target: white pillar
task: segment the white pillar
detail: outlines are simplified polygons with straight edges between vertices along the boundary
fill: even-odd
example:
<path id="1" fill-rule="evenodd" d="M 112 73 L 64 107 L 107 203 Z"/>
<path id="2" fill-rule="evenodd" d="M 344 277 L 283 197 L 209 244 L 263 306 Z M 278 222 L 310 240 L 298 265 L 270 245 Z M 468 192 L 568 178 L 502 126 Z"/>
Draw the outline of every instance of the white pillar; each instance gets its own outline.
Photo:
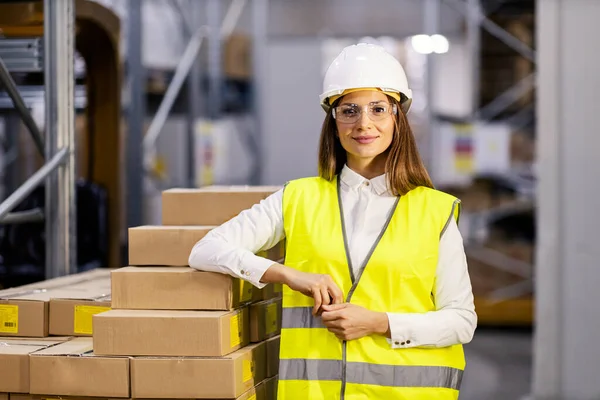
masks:
<path id="1" fill-rule="evenodd" d="M 533 398 L 537 399 L 559 399 L 584 400 L 600 398 L 600 174 L 600 135 L 598 128 L 600 113 L 600 22 L 600 1 L 580 0 L 536 0 L 537 49 L 538 53 L 537 132 L 539 172 L 540 182 L 538 192 L 538 241 L 536 271 L 536 326 L 534 350 Z"/>

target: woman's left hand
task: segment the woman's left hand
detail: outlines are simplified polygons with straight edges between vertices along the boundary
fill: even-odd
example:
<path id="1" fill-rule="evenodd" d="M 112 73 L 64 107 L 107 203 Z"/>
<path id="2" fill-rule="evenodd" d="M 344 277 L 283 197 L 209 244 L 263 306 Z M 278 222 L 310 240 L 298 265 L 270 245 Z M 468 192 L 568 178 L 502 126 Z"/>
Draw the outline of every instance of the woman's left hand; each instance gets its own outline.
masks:
<path id="1" fill-rule="evenodd" d="M 328 330 L 333 333 L 341 340 L 353 340 L 373 334 L 387 335 L 389 328 L 389 324 L 387 314 L 380 312 L 375 312 L 354 304 L 348 303 L 323 305 L 321 318 L 323 323 Z"/>

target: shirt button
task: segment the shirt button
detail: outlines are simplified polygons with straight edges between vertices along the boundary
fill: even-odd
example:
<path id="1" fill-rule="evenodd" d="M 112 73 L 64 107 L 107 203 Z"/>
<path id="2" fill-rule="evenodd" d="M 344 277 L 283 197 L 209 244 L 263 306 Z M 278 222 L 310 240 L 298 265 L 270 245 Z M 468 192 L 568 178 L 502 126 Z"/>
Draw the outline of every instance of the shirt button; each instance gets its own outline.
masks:
<path id="1" fill-rule="evenodd" d="M 244 275 L 246 274 L 245 270 L 241 270 L 240 272 L 243 276 Z"/>
<path id="2" fill-rule="evenodd" d="M 410 344 L 411 342 L 412 341 L 408 340 L 407 339 L 406 344 Z"/>
<path id="3" fill-rule="evenodd" d="M 371 184 L 367 181 L 363 184 L 365 184 L 365 186 L 369 186 Z"/>
<path id="4" fill-rule="evenodd" d="M 395 345 L 399 345 L 400 343 L 397 341 L 395 341 Z"/>
<path id="5" fill-rule="evenodd" d="M 407 343 L 403 342 L 400 344 L 404 346 L 404 345 Z"/>

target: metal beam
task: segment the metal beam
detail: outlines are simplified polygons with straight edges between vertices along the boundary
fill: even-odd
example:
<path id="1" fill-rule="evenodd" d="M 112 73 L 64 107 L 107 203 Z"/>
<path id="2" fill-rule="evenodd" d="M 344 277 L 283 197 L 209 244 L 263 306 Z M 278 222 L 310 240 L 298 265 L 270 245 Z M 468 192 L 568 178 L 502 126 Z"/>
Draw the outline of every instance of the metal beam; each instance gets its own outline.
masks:
<path id="1" fill-rule="evenodd" d="M 266 80 L 268 79 L 266 69 L 266 49 L 268 38 L 269 4 L 269 0 L 252 0 L 252 33 L 253 87 L 254 98 L 253 99 L 253 108 L 255 119 L 253 138 L 252 142 L 254 146 L 253 158 L 254 160 L 253 168 L 250 175 L 250 183 L 258 186 L 263 178 L 263 156 L 262 133 L 264 125 L 262 105 L 266 103 L 264 89 Z"/>
<path id="2" fill-rule="evenodd" d="M 16 207 L 37 187 L 44 182 L 44 181 L 56 168 L 65 163 L 68 153 L 68 149 L 64 148 L 53 155 L 52 159 L 36 172 L 15 191 L 0 204 L 0 219 L 5 217 Z"/>
<path id="3" fill-rule="evenodd" d="M 41 222 L 45 220 L 44 211 L 39 208 L 35 208 L 35 209 L 23 211 L 15 212 L 7 214 L 4 218 L 0 219 L 0 224 L 16 224 L 20 223 Z"/>
<path id="4" fill-rule="evenodd" d="M 189 42 L 177 67 L 168 88 L 144 138 L 143 145 L 145 156 L 145 168 L 147 172 L 151 169 L 151 164 L 156 155 L 155 145 L 173 105 L 185 81 L 195 62 L 203 42 L 207 35 L 209 30 L 205 25 L 197 29 Z M 233 0 L 229 8 L 221 26 L 220 32 L 222 36 L 230 34 L 237 23 L 246 2 L 245 0 Z"/>
<path id="5" fill-rule="evenodd" d="M 146 112 L 145 82 L 146 78 L 145 69 L 142 62 L 142 7 L 141 0 L 131 0 L 127 1 L 128 21 L 127 44 L 127 72 L 129 95 L 128 115 L 127 154 L 126 160 L 127 170 L 127 227 L 140 226 L 143 222 L 144 185 L 143 152 L 142 146 L 144 121 Z"/>
<path id="6" fill-rule="evenodd" d="M 74 0 L 44 0 L 44 9 L 45 71 L 44 75 L 46 102 L 46 159 L 53 159 L 62 152 L 66 152 L 64 165 L 60 167 L 59 171 L 48 178 L 46 184 L 46 277 L 51 278 L 76 272 L 77 267 L 76 252 L 76 228 L 75 155 L 74 102 L 74 53 L 75 7 Z"/>
<path id="7" fill-rule="evenodd" d="M 424 80 L 426 104 L 425 111 L 425 117 L 426 133 L 424 137 L 423 150 L 423 157 L 426 166 L 431 167 L 433 162 L 433 155 L 435 143 L 434 134 L 435 136 L 435 113 L 433 107 L 434 90 L 433 85 L 435 69 L 436 54 L 432 52 L 425 56 L 425 76 Z M 424 10 L 424 18 L 423 22 L 425 35 L 433 35 L 437 34 L 439 30 L 440 14 L 440 4 L 441 0 L 424 0 L 423 4 Z"/>
<path id="8" fill-rule="evenodd" d="M 221 111 L 222 99 L 222 84 L 223 80 L 222 65 L 222 38 L 220 30 L 221 26 L 221 0 L 208 0 L 206 4 L 206 13 L 210 30 L 209 36 L 208 59 L 208 75 L 209 79 L 208 94 L 207 111 L 208 117 L 213 120 L 217 118 Z"/>
<path id="9" fill-rule="evenodd" d="M 491 34 L 530 61 L 534 63 L 536 62 L 536 53 L 533 49 L 516 37 L 489 19 L 482 13 L 481 9 L 475 10 L 470 10 L 467 1 L 469 0 L 443 0 L 450 3 L 453 8 L 463 14 L 465 18 L 473 19 Z"/>
<path id="10" fill-rule="evenodd" d="M 44 139 L 25 103 L 19 92 L 15 83 L 2 59 L 0 59 L 0 82 L 4 87 L 7 93 L 11 99 L 16 109 L 30 133 L 36 146 L 36 147 L 42 156 L 44 155 Z"/>
<path id="11" fill-rule="evenodd" d="M 492 102 L 483 107 L 477 112 L 477 116 L 483 120 L 490 120 L 494 118 L 505 110 L 516 101 L 532 89 L 535 84 L 535 73 L 532 73 L 495 98 Z"/>
<path id="12" fill-rule="evenodd" d="M 201 27 L 196 30 L 194 35 L 188 44 L 180 61 L 176 69 L 175 73 L 163 98 L 158 110 L 153 119 L 144 138 L 144 149 L 149 157 L 147 161 L 149 162 L 155 157 L 155 149 L 154 147 L 174 103 L 200 50 L 200 46 L 206 35 L 207 31 L 206 27 Z M 149 170 L 150 166 L 148 162 L 145 167 Z"/>
<path id="13" fill-rule="evenodd" d="M 467 0 L 468 4 L 468 9 L 469 15 L 466 19 L 467 27 L 467 39 L 468 47 L 471 57 L 471 66 L 470 70 L 472 87 L 471 90 L 471 100 L 472 104 L 471 111 L 471 116 L 475 119 L 480 105 L 480 98 L 481 74 L 480 70 L 481 66 L 481 37 L 480 28 L 476 16 L 481 13 L 480 8 L 481 7 L 480 0 Z"/>
<path id="14" fill-rule="evenodd" d="M 197 56 L 191 70 L 187 82 L 187 89 L 188 99 L 186 119 L 187 126 L 186 149 L 187 154 L 186 161 L 186 186 L 191 188 L 196 186 L 196 123 L 201 114 L 201 111 L 203 106 L 201 90 L 202 81 L 201 76 L 201 62 Z M 201 25 L 202 7 L 201 2 L 190 0 L 188 3 L 188 11 L 187 20 L 190 25 L 186 31 L 191 32 L 186 34 L 190 36 L 193 31 L 193 27 Z"/>

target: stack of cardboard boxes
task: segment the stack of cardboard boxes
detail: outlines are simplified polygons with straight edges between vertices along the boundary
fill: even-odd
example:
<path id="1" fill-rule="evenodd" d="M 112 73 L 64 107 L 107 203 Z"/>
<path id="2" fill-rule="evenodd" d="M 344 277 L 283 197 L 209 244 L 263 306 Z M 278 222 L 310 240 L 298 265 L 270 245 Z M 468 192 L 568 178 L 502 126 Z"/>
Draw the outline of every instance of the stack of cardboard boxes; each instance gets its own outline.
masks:
<path id="1" fill-rule="evenodd" d="M 47 395 L 47 388 L 63 391 L 71 389 L 67 386 L 56 387 L 61 384 L 52 378 L 54 374 L 61 376 L 70 382 L 76 382 L 80 385 L 87 386 L 94 377 L 84 375 L 85 371 L 78 370 L 70 374 L 67 366 L 59 360 L 69 354 L 62 345 L 67 343 L 75 336 L 88 343 L 91 352 L 92 315 L 105 311 L 110 308 L 110 271 L 99 269 L 66 277 L 59 278 L 11 289 L 0 291 L 0 390 L 13 400 L 23 400 L 32 398 L 31 394 Z M 51 360 L 40 356 L 55 355 Z M 86 387 L 85 394 L 90 394 Z"/>
<path id="2" fill-rule="evenodd" d="M 269 400 L 276 398 L 281 318 L 281 289 L 271 284 L 259 290 L 247 282 L 222 274 L 197 271 L 187 266 L 188 256 L 194 244 L 213 228 L 255 204 L 278 189 L 262 187 L 214 187 L 195 190 L 169 190 L 164 193 L 162 226 L 135 227 L 130 230 L 130 266 L 114 270 L 96 270 L 7 290 L 0 291 L 0 400 L 20 400 L 52 398 L 101 400 L 106 399 L 155 398 Z M 283 244 L 260 254 L 278 262 L 283 258 Z"/>
<path id="3" fill-rule="evenodd" d="M 93 348 L 95 356 L 112 357 L 128 357 L 130 361 L 130 389 L 132 398 L 275 399 L 278 362 L 279 335 L 281 324 L 281 292 L 271 285 L 259 290 L 247 282 L 224 274 L 198 271 L 187 266 L 192 247 L 213 228 L 262 200 L 279 188 L 214 187 L 195 190 L 168 190 L 163 195 L 163 225 L 131 228 L 129 232 L 129 267 L 112 271 L 112 310 L 94 316 Z M 283 256 L 283 247 L 279 245 L 262 255 L 278 262 Z"/>

